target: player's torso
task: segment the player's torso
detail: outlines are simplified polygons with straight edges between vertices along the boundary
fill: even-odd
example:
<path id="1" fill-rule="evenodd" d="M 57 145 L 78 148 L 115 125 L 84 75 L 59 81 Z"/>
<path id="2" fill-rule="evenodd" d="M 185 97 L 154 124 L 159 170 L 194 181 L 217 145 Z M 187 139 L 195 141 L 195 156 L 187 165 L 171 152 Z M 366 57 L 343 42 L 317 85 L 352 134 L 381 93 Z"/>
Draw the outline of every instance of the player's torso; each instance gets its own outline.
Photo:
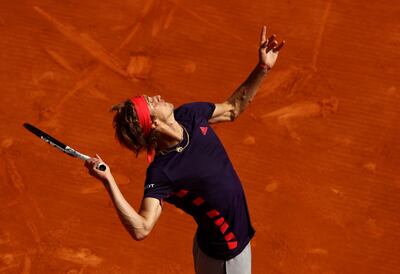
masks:
<path id="1" fill-rule="evenodd" d="M 174 154 L 169 157 L 169 161 L 164 166 L 164 171 L 168 176 L 172 183 L 174 191 L 166 200 L 190 214 L 194 216 L 196 207 L 193 208 L 193 201 L 197 198 L 197 202 L 203 200 L 219 210 L 223 211 L 232 206 L 231 201 L 235 200 L 243 194 L 241 185 L 238 176 L 234 170 L 226 152 L 222 144 L 213 129 L 209 126 L 207 122 L 197 121 L 188 122 L 180 121 L 181 125 L 185 128 L 189 136 L 184 137 L 182 144 L 185 148 L 181 153 L 173 152 Z M 186 195 L 192 195 L 190 200 Z M 180 197 L 185 193 L 186 198 Z"/>

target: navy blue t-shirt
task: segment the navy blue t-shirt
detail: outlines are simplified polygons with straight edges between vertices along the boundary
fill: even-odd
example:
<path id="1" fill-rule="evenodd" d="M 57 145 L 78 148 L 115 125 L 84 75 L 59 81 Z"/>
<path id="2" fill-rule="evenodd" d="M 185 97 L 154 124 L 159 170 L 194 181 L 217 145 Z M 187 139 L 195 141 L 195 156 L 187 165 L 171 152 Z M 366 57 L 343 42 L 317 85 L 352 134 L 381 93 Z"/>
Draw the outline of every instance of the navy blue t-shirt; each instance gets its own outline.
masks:
<path id="1" fill-rule="evenodd" d="M 196 234 L 199 247 L 208 256 L 218 259 L 227 260 L 236 256 L 243 250 L 253 236 L 255 232 L 251 224 L 245 197 L 240 180 L 234 169 L 222 144 L 208 122 L 215 108 L 215 104 L 199 102 L 182 105 L 174 111 L 175 120 L 184 127 L 184 138 L 179 146 L 185 147 L 182 152 L 172 151 L 165 154 L 157 154 L 154 160 L 148 167 L 145 184 L 144 197 L 152 197 L 173 204 L 192 216 L 198 225 Z"/>

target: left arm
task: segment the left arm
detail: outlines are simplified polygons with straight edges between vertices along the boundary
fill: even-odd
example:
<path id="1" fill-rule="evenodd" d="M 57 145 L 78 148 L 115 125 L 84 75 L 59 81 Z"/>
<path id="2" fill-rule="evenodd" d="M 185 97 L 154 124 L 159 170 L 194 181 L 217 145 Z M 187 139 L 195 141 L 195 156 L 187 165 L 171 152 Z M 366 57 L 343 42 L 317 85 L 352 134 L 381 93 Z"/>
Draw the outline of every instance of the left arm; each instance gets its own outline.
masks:
<path id="1" fill-rule="evenodd" d="M 259 62 L 248 77 L 233 93 L 225 102 L 216 105 L 215 109 L 212 116 L 209 121 L 209 123 L 215 123 L 229 121 L 234 121 L 246 108 L 253 99 L 267 73 L 274 65 L 277 59 L 279 51 L 284 45 L 285 41 L 282 41 L 279 45 L 275 38 L 276 34 L 273 35 L 267 39 L 266 36 L 266 29 L 265 25 L 262 29 L 260 42 L 259 55 Z"/>

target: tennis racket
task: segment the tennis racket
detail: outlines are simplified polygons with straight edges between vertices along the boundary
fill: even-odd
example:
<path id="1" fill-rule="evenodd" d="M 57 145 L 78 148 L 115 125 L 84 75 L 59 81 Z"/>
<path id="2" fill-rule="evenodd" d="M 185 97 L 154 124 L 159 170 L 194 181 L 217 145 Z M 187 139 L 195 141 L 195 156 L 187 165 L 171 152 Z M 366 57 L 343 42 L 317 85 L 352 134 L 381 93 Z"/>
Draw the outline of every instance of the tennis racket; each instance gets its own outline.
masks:
<path id="1" fill-rule="evenodd" d="M 32 133 L 34 134 L 47 143 L 63 152 L 72 157 L 78 158 L 84 161 L 85 161 L 92 158 L 64 144 L 58 140 L 46 133 L 32 125 L 28 123 L 23 123 L 24 127 Z M 98 169 L 102 171 L 106 171 L 106 166 L 104 163 L 100 163 L 95 167 Z"/>

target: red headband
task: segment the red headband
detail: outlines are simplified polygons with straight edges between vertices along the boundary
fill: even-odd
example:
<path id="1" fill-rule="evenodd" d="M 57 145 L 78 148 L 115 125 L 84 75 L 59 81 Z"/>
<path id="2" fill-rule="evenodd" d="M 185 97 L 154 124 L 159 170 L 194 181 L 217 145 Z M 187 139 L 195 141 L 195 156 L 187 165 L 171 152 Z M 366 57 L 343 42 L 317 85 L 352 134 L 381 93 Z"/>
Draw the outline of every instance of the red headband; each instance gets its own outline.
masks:
<path id="1" fill-rule="evenodd" d="M 137 96 L 132 98 L 131 99 L 131 100 L 134 106 L 139 122 L 141 128 L 145 137 L 147 137 L 149 134 L 151 130 L 151 121 L 150 112 L 146 101 L 144 97 L 145 96 Z"/>
<path id="2" fill-rule="evenodd" d="M 145 138 L 150 134 L 152 121 L 151 122 L 150 112 L 146 101 L 143 95 L 142 96 L 138 96 L 131 98 L 131 102 L 133 103 L 139 122 L 141 128 L 143 132 L 143 134 Z M 151 163 L 154 157 L 155 152 L 154 148 L 152 148 L 147 150 L 147 159 L 148 163 Z"/>

